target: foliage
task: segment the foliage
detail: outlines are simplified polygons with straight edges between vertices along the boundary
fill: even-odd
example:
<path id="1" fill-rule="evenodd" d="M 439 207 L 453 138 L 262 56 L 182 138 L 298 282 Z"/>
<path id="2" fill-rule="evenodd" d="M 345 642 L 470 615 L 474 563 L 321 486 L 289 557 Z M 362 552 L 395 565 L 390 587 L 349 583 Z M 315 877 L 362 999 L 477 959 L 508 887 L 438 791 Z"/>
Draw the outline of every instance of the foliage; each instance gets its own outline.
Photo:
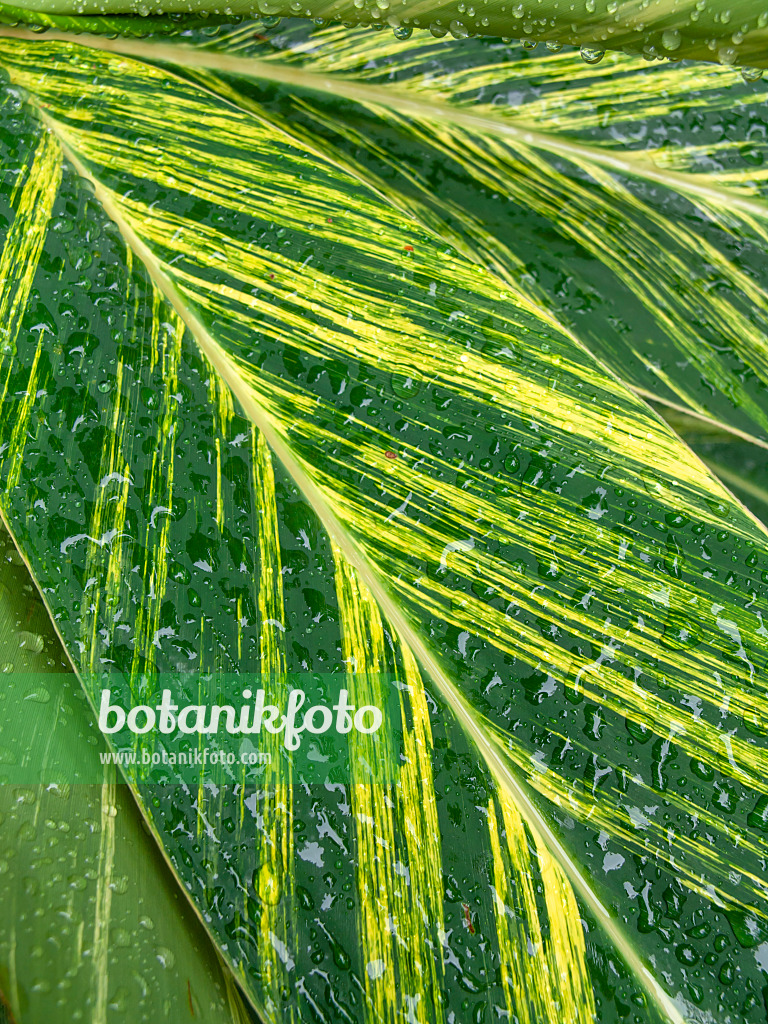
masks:
<path id="1" fill-rule="evenodd" d="M 247 997 L 267 1020 L 531 1021 L 761 1020 L 766 961 L 766 530 L 645 400 L 650 396 L 761 453 L 765 446 L 766 340 L 756 316 L 766 289 L 762 94 L 718 67 L 659 67 L 619 57 L 596 69 L 564 54 L 536 56 L 490 40 L 445 41 L 286 25 L 267 33 L 249 24 L 165 41 L 34 39 L 10 29 L 0 39 L 5 157 L 0 444 L 1 506 L 86 690 L 96 700 L 105 665 L 148 700 L 155 674 L 193 666 L 201 701 L 217 698 L 216 678 L 261 673 L 279 691 L 291 673 L 331 673 L 363 704 L 395 678 L 404 731 L 394 785 L 316 786 L 276 760 L 259 786 L 222 776 L 215 784 L 135 791 L 143 813 Z"/>

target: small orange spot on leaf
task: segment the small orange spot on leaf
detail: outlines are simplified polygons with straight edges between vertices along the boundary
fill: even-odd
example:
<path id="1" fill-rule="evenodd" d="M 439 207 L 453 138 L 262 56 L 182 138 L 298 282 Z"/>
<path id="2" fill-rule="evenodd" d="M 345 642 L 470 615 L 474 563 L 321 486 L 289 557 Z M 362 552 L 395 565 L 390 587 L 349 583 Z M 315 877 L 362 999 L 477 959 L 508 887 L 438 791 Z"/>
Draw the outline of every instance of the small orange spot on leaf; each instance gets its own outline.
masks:
<path id="1" fill-rule="evenodd" d="M 475 934 L 475 929 L 472 923 L 472 919 L 469 906 L 465 903 L 462 903 L 462 906 L 464 914 L 464 920 L 466 928 L 469 930 L 470 934 Z"/>

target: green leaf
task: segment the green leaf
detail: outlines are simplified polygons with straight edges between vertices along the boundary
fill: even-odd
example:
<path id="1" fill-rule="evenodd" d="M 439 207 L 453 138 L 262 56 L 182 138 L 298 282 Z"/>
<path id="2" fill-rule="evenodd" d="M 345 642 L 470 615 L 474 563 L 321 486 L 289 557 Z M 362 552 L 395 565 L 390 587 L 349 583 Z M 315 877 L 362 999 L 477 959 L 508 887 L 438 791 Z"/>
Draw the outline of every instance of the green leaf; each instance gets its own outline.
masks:
<path id="1" fill-rule="evenodd" d="M 768 526 L 768 456 L 763 448 L 739 439 L 700 419 L 688 416 L 668 408 L 662 410 L 667 421 L 709 468 L 764 525 Z"/>
<path id="2" fill-rule="evenodd" d="M 44 10 L 36 11 L 0 2 L 0 24 L 13 26 L 24 25 L 32 26 L 35 32 L 51 29 L 68 32 L 131 36 L 177 34 L 183 30 L 218 24 L 221 19 L 204 17 L 186 17 L 177 14 L 169 17 L 154 18 L 130 13 L 123 16 L 100 17 L 96 15 L 87 16 L 80 13 L 49 13 Z"/>
<path id="3" fill-rule="evenodd" d="M 309 42 L 306 26 L 280 28 L 274 53 L 263 35 L 245 27 L 202 38 L 203 50 L 164 53 L 162 44 L 119 41 L 99 45 L 145 59 L 183 61 L 186 73 L 245 110 L 264 111 L 290 138 L 319 151 L 406 210 L 473 261 L 488 264 L 639 393 L 714 421 L 750 440 L 768 445 L 766 346 L 757 308 L 766 302 L 765 140 L 759 127 L 765 87 L 734 82 L 732 72 L 710 67 L 656 67 L 616 57 L 600 69 L 576 65 L 568 54 L 537 57 L 487 41 L 402 41 L 390 35 L 329 30 Z M 680 118 L 686 118 L 687 144 L 677 144 Z M 391 158 L 407 144 L 408 161 Z M 553 253 L 542 257 L 542 239 Z M 350 113 L 338 118 L 339 103 Z"/>
<path id="4" fill-rule="evenodd" d="M 152 699 L 155 674 L 191 666 L 201 703 L 218 697 L 215 676 L 261 673 L 281 695 L 290 672 L 332 673 L 360 704 L 384 699 L 383 679 L 399 679 L 403 738 L 395 785 L 311 785 L 276 761 L 260 786 L 238 781 L 138 793 L 144 812 L 253 1004 L 270 1020 L 489 1020 L 505 1013 L 524 1021 L 751 1020 L 761 1015 L 766 957 L 765 812 L 766 532 L 641 399 L 589 352 L 575 326 L 561 323 L 541 283 L 513 270 L 514 239 L 494 240 L 468 205 L 427 201 L 414 133 L 430 130 L 445 149 L 472 151 L 465 120 L 432 104 L 403 101 L 283 62 L 234 62 L 229 52 L 21 39 L 0 40 L 0 58 L 10 80 L 3 117 L 8 142 L 2 313 L 1 502 L 92 700 L 98 700 L 105 665 L 124 676 L 136 700 Z M 537 172 L 571 196 L 583 187 L 574 158 Z M 317 89 L 337 93 L 335 135 L 320 132 Z M 666 197 L 647 194 L 643 211 L 672 234 Z M 717 322 L 721 295 L 715 287 L 702 297 L 701 322 Z M 367 132 L 374 113 L 382 127 L 375 175 Z M 688 202 L 692 190 L 665 172 L 662 182 Z M 637 203 L 615 185 L 628 218 Z M 518 132 L 516 148 L 540 151 Z M 308 115 L 296 120 L 299 89 Z"/>
<path id="5" fill-rule="evenodd" d="M 23 698 L 7 684 L 2 695 L 3 724 L 0 734 L 6 742 L 33 708 L 38 729 L 51 749 L 59 743 L 78 743 L 78 758 L 103 778 L 102 785 L 0 786 L 0 904 L 0 1021 L 7 1024 L 60 1019 L 80 1013 L 95 1021 L 115 1021 L 129 1013 L 136 1020 L 212 1020 L 245 1024 L 250 1018 L 232 981 L 160 855 L 126 787 L 117 785 L 116 768 L 99 766 L 99 752 L 106 749 L 48 617 L 4 528 L 0 534 L 0 663 L 6 682 L 11 672 L 26 673 L 32 682 Z M 7 770 L 6 748 L 0 749 L 0 773 Z"/>
<path id="6" fill-rule="evenodd" d="M 427 29 L 438 38 L 450 33 L 458 39 L 476 35 L 510 37 L 531 42 L 547 42 L 557 50 L 565 44 L 581 47 L 585 61 L 597 63 L 608 48 L 653 59 L 696 59 L 757 69 L 767 67 L 766 44 L 768 37 L 768 14 L 757 0 L 741 0 L 740 5 L 704 4 L 693 0 L 651 9 L 625 0 L 577 0 L 565 10 L 557 0 L 524 0 L 516 5 L 488 1 L 478 8 L 453 0 L 435 0 L 427 5 L 410 0 L 393 5 L 387 0 L 311 0 L 304 6 L 294 0 L 229 0 L 225 5 L 213 0 L 22 0 L 18 6 L 32 17 L 98 15 L 109 23 L 114 15 L 188 13 L 230 17 L 235 16 L 301 17 L 367 27 L 390 28 L 404 36 L 415 29 Z"/>
<path id="7" fill-rule="evenodd" d="M 754 310 L 768 302 L 766 144 L 760 125 L 766 88 L 734 81 L 733 73 L 711 67 L 653 67 L 616 56 L 599 68 L 579 67 L 568 54 L 536 56 L 488 42 L 399 41 L 387 33 L 375 35 L 329 30 L 309 43 L 307 30 L 298 25 L 278 33 L 279 52 L 270 54 L 243 29 L 216 40 L 214 53 L 190 55 L 188 63 L 210 67 L 199 79 L 245 109 L 266 109 L 290 136 L 319 150 L 371 186 L 385 192 L 476 262 L 491 263 L 511 286 L 518 287 L 637 392 L 716 421 L 749 439 L 768 442 L 768 369 L 764 329 Z M 269 81 L 288 85 L 272 103 Z M 338 118 L 338 102 L 346 103 L 350 115 Z M 233 85 L 227 71 L 246 77 Z M 407 146 L 408 160 L 392 158 Z"/>

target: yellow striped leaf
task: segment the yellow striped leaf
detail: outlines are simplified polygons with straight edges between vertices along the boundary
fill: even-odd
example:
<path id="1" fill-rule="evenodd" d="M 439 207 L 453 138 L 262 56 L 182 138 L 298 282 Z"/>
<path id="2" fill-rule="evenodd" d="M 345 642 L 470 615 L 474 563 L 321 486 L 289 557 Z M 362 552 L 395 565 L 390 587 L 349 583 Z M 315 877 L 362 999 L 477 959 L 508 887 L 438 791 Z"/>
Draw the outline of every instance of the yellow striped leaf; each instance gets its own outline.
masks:
<path id="1" fill-rule="evenodd" d="M 92 701 L 106 669 L 123 677 L 137 703 L 150 695 L 154 674 L 192 668 L 199 704 L 215 702 L 219 678 L 259 674 L 279 696 L 293 673 L 328 673 L 361 704 L 383 701 L 385 679 L 396 679 L 401 749 L 390 757 L 393 782 L 371 784 L 359 766 L 373 757 L 372 740 L 351 738 L 352 775 L 345 783 L 313 785 L 275 758 L 261 785 L 230 777 L 165 790 L 136 786 L 142 809 L 248 997 L 268 1020 L 426 1021 L 753 1020 L 761 1014 L 768 933 L 763 865 L 766 853 L 766 531 L 636 392 L 638 337 L 616 352 L 613 373 L 576 323 L 566 323 L 523 245 L 450 197 L 419 157 L 451 155 L 480 196 L 503 181 L 520 202 L 541 187 L 529 233 L 553 215 L 561 197 L 674 234 L 676 223 L 665 196 L 634 195 L 592 145 L 570 152 L 516 127 L 514 163 L 491 117 L 485 125 L 423 97 L 433 85 L 404 67 L 398 87 L 333 77 L 318 64 L 354 60 L 332 32 L 322 53 L 260 62 L 234 55 L 231 33 L 219 48 L 21 38 L 0 38 L 8 141 L 2 307 L 8 310 L 0 373 L 7 397 L 0 411 L 0 500 Z M 676 352 L 693 351 L 687 316 L 712 324 L 747 314 L 715 288 L 654 321 L 673 326 Z M 607 256 L 606 295 L 619 281 L 652 316 L 639 282 L 673 291 L 648 238 L 647 265 L 634 279 Z M 657 177 L 634 156 L 620 172 L 701 205 L 687 171 Z M 743 392 L 721 391 L 757 425 L 762 410 L 747 374 Z M 674 255 L 693 274 L 699 254 L 691 234 Z M 724 257 L 716 266 L 723 292 L 744 278 Z M 339 93 L 332 131 L 317 93 L 330 87 Z M 723 357 L 700 341 L 701 373 Z M 694 408 L 684 377 L 663 382 Z M 536 259 L 578 260 L 553 244 Z M 540 63 L 541 77 L 563 75 L 561 60 Z M 586 75 L 584 106 L 594 105 L 598 82 Z M 598 260 L 595 238 L 581 252 Z"/>

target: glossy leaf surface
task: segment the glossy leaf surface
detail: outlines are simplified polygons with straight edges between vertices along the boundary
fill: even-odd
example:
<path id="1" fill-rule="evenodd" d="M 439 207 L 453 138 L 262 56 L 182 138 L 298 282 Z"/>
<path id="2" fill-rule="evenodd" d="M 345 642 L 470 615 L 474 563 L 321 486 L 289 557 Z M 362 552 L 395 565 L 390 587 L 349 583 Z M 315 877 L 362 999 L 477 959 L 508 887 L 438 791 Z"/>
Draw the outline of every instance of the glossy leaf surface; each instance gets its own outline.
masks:
<path id="1" fill-rule="evenodd" d="M 432 0 L 428 3 L 406 0 L 394 5 L 388 0 L 269 0 L 229 0 L 225 5 L 217 0 L 21 0 L 14 6 L 21 12 L 18 20 L 46 24 L 82 20 L 83 31 L 93 31 L 88 22 L 101 21 L 103 31 L 109 31 L 108 23 L 138 14 L 169 23 L 173 15 L 297 17 L 392 30 L 401 35 L 428 29 L 436 38 L 450 34 L 460 40 L 474 35 L 510 37 L 529 43 L 546 42 L 554 49 L 561 49 L 564 43 L 580 47 L 587 63 L 598 63 L 607 49 L 620 50 L 652 60 L 689 58 L 745 67 L 752 71 L 767 67 L 768 14 L 757 0 L 741 0 L 728 4 L 697 0 L 651 5 L 624 0 L 578 0 L 564 9 L 558 0 L 525 0 L 513 6 L 494 0 L 476 6 L 450 0 Z"/>
<path id="2" fill-rule="evenodd" d="M 224 38 L 220 80 L 173 47 L 123 56 L 71 42 L 3 39 L 0 58 L 10 83 L 5 106 L 10 190 L 3 262 L 2 505 L 92 698 L 107 663 L 143 698 L 151 673 L 194 666 L 206 699 L 211 673 L 261 673 L 279 686 L 289 672 L 331 672 L 361 700 L 385 674 L 399 679 L 406 744 L 395 787 L 311 786 L 276 767 L 259 787 L 223 785 L 138 796 L 184 884 L 257 1008 L 272 1020 L 490 1020 L 504 1013 L 533 1021 L 761 1019 L 767 941 L 764 886 L 766 533 L 656 414 L 600 361 L 514 259 L 515 234 L 482 235 L 469 204 L 427 201 L 414 136 L 431 117 L 441 146 L 472 153 L 461 121 L 405 106 L 393 131 L 388 104 L 359 87 L 338 110 L 329 142 L 310 91 L 303 122 L 293 117 L 299 90 L 318 90 L 319 78 L 295 77 L 295 57 L 249 85 Z M 582 180 L 572 163 L 538 171 L 564 194 L 582 196 Z M 672 234 L 665 199 L 648 195 L 641 213 Z M 700 314 L 717 323 L 721 295 L 715 288 Z M 372 109 L 391 141 L 371 147 Z M 314 61 L 345 51 L 332 35 Z M 478 165 L 464 160 L 459 186 Z"/>

